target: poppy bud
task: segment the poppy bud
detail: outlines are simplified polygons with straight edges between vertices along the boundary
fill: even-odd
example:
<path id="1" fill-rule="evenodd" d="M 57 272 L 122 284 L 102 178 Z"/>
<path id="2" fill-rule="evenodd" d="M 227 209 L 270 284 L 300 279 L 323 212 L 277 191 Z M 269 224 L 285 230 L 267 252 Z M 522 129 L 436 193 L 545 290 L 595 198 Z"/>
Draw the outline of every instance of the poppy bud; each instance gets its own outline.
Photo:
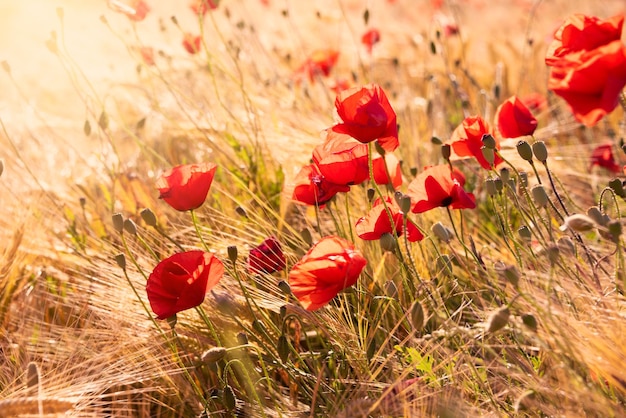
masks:
<path id="1" fill-rule="evenodd" d="M 494 178 L 494 185 L 498 193 L 502 193 L 503 187 L 503 183 L 501 179 L 499 178 Z"/>
<path id="2" fill-rule="evenodd" d="M 396 239 L 392 234 L 388 233 L 383 233 L 385 234 L 382 234 L 379 241 L 380 241 L 381 248 L 385 251 L 393 252 L 396 248 L 397 244 L 397 240 Z"/>
<path id="3" fill-rule="evenodd" d="M 119 233 L 122 233 L 124 229 L 124 222 L 123 215 L 120 213 L 116 213 L 112 215 L 112 220 L 114 229 Z"/>
<path id="4" fill-rule="evenodd" d="M 282 280 L 277 283 L 278 288 L 286 295 L 288 296 L 292 294 L 290 285 L 289 284 L 289 283 L 283 280 Z"/>
<path id="5" fill-rule="evenodd" d="M 410 308 L 409 315 L 409 319 L 414 331 L 418 332 L 423 329 L 424 324 L 425 320 L 425 313 L 423 307 L 419 301 L 414 301 Z"/>
<path id="6" fill-rule="evenodd" d="M 532 149 L 533 153 L 536 158 L 541 162 L 545 164 L 547 160 L 548 156 L 548 152 L 545 143 L 542 141 L 538 141 L 534 143 L 533 142 Z"/>
<path id="7" fill-rule="evenodd" d="M 246 333 L 242 331 L 243 332 L 239 332 L 236 337 L 239 345 L 247 345 L 249 342 L 249 340 Z"/>
<path id="8" fill-rule="evenodd" d="M 230 261 L 234 264 L 236 263 L 238 255 L 238 251 L 236 246 L 228 246 L 227 249 L 227 254 Z"/>
<path id="9" fill-rule="evenodd" d="M 405 216 L 407 216 L 410 211 L 412 202 L 410 196 L 406 195 L 403 195 L 401 199 L 399 204 L 400 208 L 404 215 Z"/>
<path id="10" fill-rule="evenodd" d="M 452 231 L 441 223 L 442 222 L 438 222 L 434 224 L 433 224 L 431 228 L 431 231 L 437 238 L 446 243 L 448 243 L 452 240 L 453 236 Z"/>
<path id="11" fill-rule="evenodd" d="M 384 292 L 387 297 L 394 299 L 397 297 L 398 293 L 398 289 L 396 285 L 393 281 L 389 280 L 390 281 L 386 281 L 383 287 Z"/>
<path id="12" fill-rule="evenodd" d="M 123 227 L 125 231 L 134 236 L 138 235 L 137 234 L 137 230 L 135 222 L 131 219 L 126 219 L 124 222 Z"/>
<path id="13" fill-rule="evenodd" d="M 533 155 L 531 147 L 528 143 L 527 141 L 522 140 L 517 143 L 517 150 L 520 157 L 527 161 L 531 163 L 533 162 Z"/>
<path id="14" fill-rule="evenodd" d="M 201 354 L 201 361 L 204 363 L 215 363 L 224 358 L 227 350 L 223 347 L 213 347 Z"/>
<path id="15" fill-rule="evenodd" d="M 521 274 L 515 265 L 507 265 L 502 262 L 497 262 L 494 266 L 499 276 L 503 278 L 514 286 L 517 286 L 521 277 Z"/>
<path id="16" fill-rule="evenodd" d="M 410 169 L 410 173 L 414 178 L 417 175 L 418 171 L 417 167 L 411 167 Z"/>
<path id="17" fill-rule="evenodd" d="M 140 213 L 142 219 L 145 223 L 147 225 L 152 227 L 156 227 L 157 223 L 157 219 L 154 213 L 151 209 L 147 208 L 144 208 Z"/>
<path id="18" fill-rule="evenodd" d="M 496 143 L 495 139 L 492 135 L 487 133 L 482 136 L 482 140 L 483 146 L 492 150 L 496 150 Z"/>
<path id="19" fill-rule="evenodd" d="M 501 179 L 503 183 L 507 183 L 510 178 L 510 169 L 506 167 L 504 167 L 500 169 L 500 179 Z"/>
<path id="20" fill-rule="evenodd" d="M 447 161 L 450 159 L 451 153 L 451 145 L 447 144 L 443 144 L 441 148 L 441 152 L 443 159 Z"/>
<path id="21" fill-rule="evenodd" d="M 494 164 L 495 158 L 495 154 L 494 149 L 483 146 L 481 149 L 482 154 L 485 159 L 491 168 Z"/>
<path id="22" fill-rule="evenodd" d="M 614 191 L 616 195 L 623 198 L 626 197 L 626 193 L 624 189 L 622 181 L 618 178 L 615 178 L 608 182 L 609 187 Z"/>
<path id="23" fill-rule="evenodd" d="M 597 206 L 593 206 L 587 209 L 587 215 L 595 221 L 598 225 L 602 225 L 603 226 L 607 224 L 610 219 L 607 215 L 601 212 Z"/>
<path id="24" fill-rule="evenodd" d="M 532 238 L 532 234 L 529 227 L 525 225 L 523 225 L 518 229 L 518 233 L 521 239 L 522 238 L 525 242 L 530 242 Z"/>
<path id="25" fill-rule="evenodd" d="M 231 410 L 235 409 L 236 403 L 236 397 L 234 392 L 231 386 L 230 385 L 226 385 L 223 390 L 222 395 L 222 402 L 224 406 L 227 410 Z"/>
<path id="26" fill-rule="evenodd" d="M 494 179 L 490 177 L 486 179 L 485 180 L 485 188 L 489 196 L 494 196 L 496 193 L 497 192 L 494 180 Z"/>
<path id="27" fill-rule="evenodd" d="M 125 254 L 121 253 L 115 256 L 115 260 L 118 265 L 121 269 L 125 271 L 126 269 L 126 261 Z"/>
<path id="28" fill-rule="evenodd" d="M 246 210 L 241 206 L 237 206 L 235 209 L 236 213 L 240 216 L 246 218 L 248 217 Z"/>
<path id="29" fill-rule="evenodd" d="M 402 197 L 403 197 L 403 193 L 400 191 L 396 191 L 394 194 L 394 199 L 398 206 L 400 206 L 400 202 Z"/>
<path id="30" fill-rule="evenodd" d="M 607 223 L 607 227 L 611 235 L 614 242 L 618 242 L 620 235 L 621 237 L 622 231 L 622 226 L 620 221 L 618 220 L 614 220 Z"/>
<path id="31" fill-rule="evenodd" d="M 538 327 L 537 321 L 535 317 L 533 315 L 529 314 L 525 314 L 521 317 L 524 325 L 530 329 L 531 331 L 536 332 Z"/>
<path id="32" fill-rule="evenodd" d="M 492 313 L 488 319 L 486 325 L 486 331 L 489 333 L 493 333 L 503 328 L 507 325 L 510 315 L 510 311 L 507 306 L 503 306 Z"/>
<path id="33" fill-rule="evenodd" d="M 534 186 L 531 190 L 532 195 L 536 205 L 539 207 L 546 207 L 549 201 L 548 195 L 547 194 L 543 186 L 539 184 Z"/>
<path id="34" fill-rule="evenodd" d="M 564 223 L 559 229 L 562 231 L 569 229 L 576 232 L 586 232 L 594 229 L 597 225 L 595 221 L 587 215 L 579 214 L 574 214 L 565 218 Z"/>
<path id="35" fill-rule="evenodd" d="M 376 190 L 372 188 L 368 188 L 366 194 L 367 192 L 367 198 L 369 202 L 372 202 L 375 196 Z"/>
<path id="36" fill-rule="evenodd" d="M 441 145 L 444 143 L 437 137 L 433 136 L 432 138 L 431 136 L 431 143 L 435 145 Z"/>

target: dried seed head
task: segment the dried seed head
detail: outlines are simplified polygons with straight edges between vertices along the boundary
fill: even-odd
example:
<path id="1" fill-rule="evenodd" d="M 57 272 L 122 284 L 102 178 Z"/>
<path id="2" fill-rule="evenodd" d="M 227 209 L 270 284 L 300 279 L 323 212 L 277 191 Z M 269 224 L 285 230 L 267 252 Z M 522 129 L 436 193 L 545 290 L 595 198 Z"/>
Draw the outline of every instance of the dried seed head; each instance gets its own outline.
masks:
<path id="1" fill-rule="evenodd" d="M 486 324 L 486 331 L 489 333 L 493 333 L 500 330 L 506 326 L 508 322 L 510 315 L 510 311 L 507 306 L 503 306 L 492 313 L 489 317 Z"/>
<path id="2" fill-rule="evenodd" d="M 201 356 L 201 361 L 204 363 L 215 363 L 225 357 L 226 351 L 225 347 L 212 347 L 204 352 Z"/>
<path id="3" fill-rule="evenodd" d="M 575 232 L 586 232 L 594 229 L 598 224 L 590 217 L 586 215 L 582 214 L 574 214 L 565 218 L 563 225 L 559 228 L 561 231 L 565 231 L 569 229 Z"/>
<path id="4" fill-rule="evenodd" d="M 500 169 L 500 179 L 501 179 L 503 183 L 507 183 L 509 181 L 510 177 L 510 169 L 506 167 L 504 167 Z"/>
<path id="5" fill-rule="evenodd" d="M 433 235 L 443 242 L 448 243 L 453 239 L 453 233 L 450 229 L 445 226 L 440 222 L 436 222 L 438 223 L 433 224 L 431 228 Z"/>
<path id="6" fill-rule="evenodd" d="M 411 209 L 411 204 L 412 204 L 410 196 L 404 194 L 400 200 L 399 206 L 404 216 L 408 215 Z"/>
<path id="7" fill-rule="evenodd" d="M 536 205 L 541 208 L 546 207 L 549 201 L 549 199 L 544 187 L 540 184 L 536 184 L 538 185 L 533 186 L 531 190 L 532 195 Z"/>
<path id="8" fill-rule="evenodd" d="M 528 143 L 527 141 L 522 140 L 517 143 L 517 151 L 521 158 L 531 163 L 533 162 L 533 155 L 531 147 Z"/>
<path id="9" fill-rule="evenodd" d="M 157 225 L 157 219 L 154 213 L 151 209 L 148 208 L 144 208 L 140 213 L 142 219 L 145 223 L 147 225 L 152 227 L 156 227 Z"/>
<path id="10" fill-rule="evenodd" d="M 384 233 L 379 239 L 381 247 L 384 251 L 388 251 L 391 252 L 395 251 L 395 250 L 397 246 L 397 240 L 392 234 L 388 233 Z"/>
<path id="11" fill-rule="evenodd" d="M 422 330 L 424 325 L 425 319 L 425 314 L 423 306 L 418 301 L 414 301 L 410 308 L 409 315 L 409 319 L 414 331 L 418 332 Z"/>
<path id="12" fill-rule="evenodd" d="M 485 180 L 485 188 L 489 196 L 494 196 L 497 192 L 494 180 L 494 179 L 490 177 L 486 179 Z"/>
<path id="13" fill-rule="evenodd" d="M 548 156 L 548 152 L 545 143 L 542 141 L 536 141 L 532 146 L 532 150 L 535 157 L 541 162 L 545 164 L 547 160 Z"/>
<path id="14" fill-rule="evenodd" d="M 396 191 L 394 194 L 394 199 L 397 205 L 400 206 L 400 203 L 403 196 L 403 193 L 400 191 Z"/>
<path id="15" fill-rule="evenodd" d="M 124 229 L 124 219 L 122 214 L 120 213 L 116 213 L 112 215 L 112 221 L 114 229 L 119 233 L 122 233 Z"/>
<path id="16" fill-rule="evenodd" d="M 137 234 L 137 228 L 135 222 L 131 219 L 126 219 L 124 222 L 123 227 L 125 231 L 132 235 L 136 236 Z"/>
<path id="17" fill-rule="evenodd" d="M 617 243 L 622 233 L 622 226 L 620 221 L 618 220 L 613 220 L 609 222 L 608 222 L 606 226 L 610 234 L 613 241 Z"/>
<path id="18" fill-rule="evenodd" d="M 500 193 L 502 193 L 503 187 L 503 183 L 501 179 L 499 178 L 495 178 L 494 180 L 494 184 L 497 192 Z"/>

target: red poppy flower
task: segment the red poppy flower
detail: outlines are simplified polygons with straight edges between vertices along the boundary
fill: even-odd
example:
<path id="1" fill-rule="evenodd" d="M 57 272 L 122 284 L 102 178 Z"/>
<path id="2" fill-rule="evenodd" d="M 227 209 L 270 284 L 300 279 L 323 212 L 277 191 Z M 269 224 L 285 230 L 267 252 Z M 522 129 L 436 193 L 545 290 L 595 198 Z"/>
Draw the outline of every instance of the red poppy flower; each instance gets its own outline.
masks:
<path id="1" fill-rule="evenodd" d="M 492 168 L 489 163 L 484 157 L 481 149 L 483 145 L 482 139 L 484 135 L 492 134 L 490 127 L 480 116 L 472 116 L 464 119 L 461 125 L 458 126 L 452 134 L 451 138 L 448 142 L 451 146 L 455 154 L 460 157 L 475 157 L 481 166 L 486 169 Z M 502 159 L 496 155 L 494 161 L 494 167 L 502 162 Z M 496 138 L 496 149 L 500 149 L 499 143 Z"/>
<path id="2" fill-rule="evenodd" d="M 355 284 L 367 262 L 360 252 L 356 250 L 353 244 L 342 238 L 335 236 L 326 236 L 316 243 L 290 271 L 288 280 L 293 294 L 308 311 L 316 310 L 327 304 L 342 290 Z"/>
<path id="3" fill-rule="evenodd" d="M 125 14 L 131 21 L 141 21 L 145 19 L 150 9 L 147 3 L 143 0 L 133 0 L 128 4 L 124 2 L 116 0 L 109 0 L 108 3 L 109 7 L 113 10 Z"/>
<path id="4" fill-rule="evenodd" d="M 224 269 L 222 262 L 211 253 L 200 251 L 190 251 L 176 254 L 158 263 L 149 277 L 146 286 L 147 295 L 152 309 L 159 319 L 166 319 L 181 311 L 198 306 L 203 302 L 206 293 L 220 281 L 223 275 Z"/>
<path id="5" fill-rule="evenodd" d="M 474 195 L 466 192 L 463 188 L 465 181 L 463 174 L 456 169 L 452 172 L 448 165 L 440 165 L 427 168 L 421 173 L 409 184 L 407 193 L 410 197 L 413 205 L 412 210 L 415 213 L 422 213 L 437 207 L 448 207 L 452 209 L 472 209 L 476 207 Z"/>
<path id="6" fill-rule="evenodd" d="M 391 184 L 395 190 L 402 185 L 402 175 L 400 162 L 394 154 L 388 153 L 383 157 L 381 156 L 373 159 L 373 168 L 374 180 L 377 184 L 382 185 Z"/>
<path id="7" fill-rule="evenodd" d="M 576 119 L 587 126 L 593 126 L 605 116 L 616 108 L 619 102 L 619 97 L 626 83 L 626 48 L 619 40 L 588 51 L 568 55 L 556 66 L 551 69 L 548 82 L 548 88 L 567 102 Z"/>
<path id="8" fill-rule="evenodd" d="M 362 44 L 364 44 L 366 49 L 368 53 L 371 53 L 374 45 L 380 41 L 380 33 L 377 29 L 373 28 L 367 31 L 362 35 L 361 40 Z"/>
<path id="9" fill-rule="evenodd" d="M 520 98 L 521 102 L 533 113 L 538 113 L 542 112 L 546 110 L 548 106 L 547 100 L 545 96 L 537 92 L 533 92 L 524 96 Z"/>
<path id="10" fill-rule="evenodd" d="M 181 211 L 193 210 L 201 206 L 205 200 L 213 180 L 217 167 L 215 163 L 203 163 L 199 164 L 193 164 L 176 166 L 163 173 L 157 181 L 156 185 L 160 193 L 159 197 L 175 209 Z"/>
<path id="11" fill-rule="evenodd" d="M 182 44 L 186 51 L 190 54 L 195 54 L 199 52 L 201 48 L 201 36 L 188 33 L 185 33 Z"/>
<path id="12" fill-rule="evenodd" d="M 343 122 L 334 126 L 332 129 L 337 132 L 347 134 L 361 142 L 368 143 L 376 140 L 386 152 L 393 152 L 399 145 L 396 115 L 381 87 L 375 84 L 370 84 L 362 87 L 355 87 L 342 92 L 336 97 L 335 105 L 339 116 Z"/>
<path id="13" fill-rule="evenodd" d="M 292 199 L 309 205 L 313 205 L 322 206 L 339 192 L 349 192 L 350 186 L 343 184 L 336 184 L 329 181 L 323 176 L 318 167 L 314 164 L 309 165 L 304 166 L 295 178 L 295 187 L 293 192 Z"/>
<path id="14" fill-rule="evenodd" d="M 266 239 L 258 246 L 250 250 L 248 261 L 248 271 L 253 274 L 264 273 L 270 274 L 284 269 L 286 264 L 286 259 L 283 253 L 282 248 L 278 240 L 273 236 Z"/>
<path id="15" fill-rule="evenodd" d="M 361 143 L 348 135 L 335 132 L 329 129 L 325 131 L 326 135 L 324 143 L 316 147 L 313 152 L 312 160 L 326 180 L 332 183 L 346 185 L 360 184 L 369 178 L 368 157 L 368 152 L 367 145 Z"/>
<path id="16" fill-rule="evenodd" d="M 574 14 L 567 19 L 555 33 L 554 38 L 548 49 L 545 61 L 548 66 L 558 66 L 569 60 L 577 61 L 577 57 L 575 53 L 580 53 L 593 50 L 600 47 L 621 39 L 624 16 L 618 15 L 604 21 L 592 16 L 587 16 L 580 14 Z"/>
<path id="17" fill-rule="evenodd" d="M 498 107 L 495 115 L 495 119 L 499 130 L 502 136 L 506 138 L 515 138 L 533 134 L 537 126 L 537 120 L 530 111 L 517 96 L 513 96 L 504 102 Z"/>
<path id="18" fill-rule="evenodd" d="M 357 234 L 361 239 L 368 240 L 376 240 L 386 233 L 395 234 L 400 237 L 404 231 L 403 214 L 395 199 L 386 196 L 385 201 L 392 217 L 394 225 L 391 224 L 389 216 L 381 199 L 379 198 L 375 200 L 372 208 L 366 216 L 360 218 L 356 223 L 355 229 Z M 412 221 L 407 219 L 407 240 L 413 242 L 423 240 L 423 235 L 417 227 Z"/>
<path id="19" fill-rule="evenodd" d="M 592 152 L 589 170 L 594 166 L 602 167 L 612 172 L 617 173 L 622 172 L 622 167 L 616 163 L 612 150 L 612 144 L 605 144 L 597 147 Z"/>
<path id="20" fill-rule="evenodd" d="M 216 10 L 219 4 L 219 0 L 192 0 L 189 6 L 193 13 L 200 16 L 204 16 L 209 10 Z"/>
<path id="21" fill-rule="evenodd" d="M 300 81 L 302 77 L 306 76 L 310 82 L 314 82 L 316 77 L 321 75 L 328 76 L 338 60 L 339 55 L 339 51 L 331 49 L 327 49 L 321 50 L 314 51 L 311 55 L 296 71 L 296 80 Z"/>

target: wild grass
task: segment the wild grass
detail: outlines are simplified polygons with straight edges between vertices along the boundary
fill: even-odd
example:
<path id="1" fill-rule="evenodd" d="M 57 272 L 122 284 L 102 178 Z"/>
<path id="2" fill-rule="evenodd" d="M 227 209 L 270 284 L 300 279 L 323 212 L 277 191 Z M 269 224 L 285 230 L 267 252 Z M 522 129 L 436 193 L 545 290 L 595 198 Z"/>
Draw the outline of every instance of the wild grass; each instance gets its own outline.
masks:
<path id="1" fill-rule="evenodd" d="M 241 2 L 232 2 L 197 24 L 206 41 L 200 54 L 182 59 L 178 53 L 162 52 L 154 68 L 138 62 L 138 83 L 114 87 L 104 98 L 98 95 L 59 38 L 51 45 L 85 105 L 84 138 L 66 138 L 45 120 L 46 130 L 16 131 L 3 123 L 4 164 L 0 270 L 0 416 L 63 414 L 67 416 L 331 416 L 564 416 L 619 417 L 626 413 L 625 278 L 621 216 L 623 201 L 608 185 L 610 175 L 598 169 L 588 172 L 588 154 L 595 144 L 624 136 L 621 108 L 592 130 L 580 128 L 560 99 L 548 95 L 550 107 L 538 116 L 540 128 L 530 142 L 545 140 L 549 155 L 546 166 L 535 160 L 536 169 L 518 156 L 514 143 L 502 145 L 511 184 L 500 171 L 487 172 L 469 161 L 458 161 L 478 202 L 476 210 L 446 212 L 444 208 L 413 217 L 427 238 L 414 245 L 398 240 L 399 253 L 383 251 L 378 242 L 364 242 L 354 235 L 354 223 L 369 205 L 366 184 L 337 197 L 319 212 L 290 202 L 291 180 L 320 140 L 320 132 L 333 123 L 333 94 L 325 77 L 296 86 L 291 73 L 308 49 L 275 39 L 269 47 L 258 28 L 265 23 Z M 499 102 L 515 91 L 545 91 L 541 41 L 520 47 L 496 36 L 484 45 L 471 45 L 472 32 L 460 38 L 445 38 L 432 26 L 423 31 L 411 29 L 412 4 L 400 4 L 408 18 L 381 12 L 380 24 L 395 34 L 381 55 L 367 58 L 354 39 L 362 23 L 363 4 L 338 2 L 317 17 L 310 9 L 307 24 L 342 33 L 342 60 L 335 71 L 352 77 L 355 85 L 373 81 L 383 85 L 398 115 L 404 185 L 425 166 L 442 162 L 440 144 L 467 115 L 480 114 L 489 120 Z M 202 240 L 226 265 L 227 274 L 199 308 L 180 313 L 175 325 L 153 319 L 145 291 L 146 278 L 158 261 L 182 249 L 203 248 Z M 306 312 L 284 286 L 289 269 L 321 235 L 336 234 L 354 242 L 369 262 L 357 284 L 317 312 Z M 212 161 L 220 166 L 206 203 L 197 211 L 201 241 L 188 213 L 177 213 L 158 199 L 154 184 L 159 173 L 175 164 Z M 250 275 L 244 267 L 248 250 L 271 234 L 279 237 L 287 256 L 287 270 L 273 275 Z M 585 213 L 594 205 L 612 220 L 612 235 L 598 229 L 581 233 L 559 229 L 568 214 Z M 266 15 L 293 31 L 293 43 L 311 44 L 310 33 L 298 30 L 299 18 L 274 7 Z M 140 29 L 131 38 L 112 30 L 134 59 L 142 41 Z M 544 207 L 533 198 L 532 188 L 541 181 L 551 201 Z M 437 222 L 449 229 L 451 240 L 441 240 L 432 229 Z M 119 232 L 111 221 L 114 213 L 133 225 Z M 148 226 L 141 214 L 147 207 L 156 215 L 157 227 Z M 463 17 L 466 9 L 450 1 L 449 9 Z M 489 179 L 503 186 L 493 194 L 485 182 Z M 488 48 L 477 64 L 470 52 Z M 573 11 L 561 4 L 557 21 Z M 44 143 L 55 143 L 55 152 L 41 152 Z M 230 261 L 228 247 L 236 247 L 238 256 Z M 168 22 L 171 31 L 182 27 Z"/>

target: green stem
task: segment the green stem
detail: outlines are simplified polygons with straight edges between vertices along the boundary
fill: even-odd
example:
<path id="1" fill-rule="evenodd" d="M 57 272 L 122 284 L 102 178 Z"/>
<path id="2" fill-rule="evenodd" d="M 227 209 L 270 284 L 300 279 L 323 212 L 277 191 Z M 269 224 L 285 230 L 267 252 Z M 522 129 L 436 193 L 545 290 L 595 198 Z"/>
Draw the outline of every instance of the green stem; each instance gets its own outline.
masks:
<path id="1" fill-rule="evenodd" d="M 203 236 L 200 230 L 199 222 L 197 218 L 197 216 L 194 210 L 190 210 L 191 215 L 193 224 L 197 234 L 205 250 L 205 251 L 209 251 L 209 247 L 208 246 L 204 240 Z"/>

